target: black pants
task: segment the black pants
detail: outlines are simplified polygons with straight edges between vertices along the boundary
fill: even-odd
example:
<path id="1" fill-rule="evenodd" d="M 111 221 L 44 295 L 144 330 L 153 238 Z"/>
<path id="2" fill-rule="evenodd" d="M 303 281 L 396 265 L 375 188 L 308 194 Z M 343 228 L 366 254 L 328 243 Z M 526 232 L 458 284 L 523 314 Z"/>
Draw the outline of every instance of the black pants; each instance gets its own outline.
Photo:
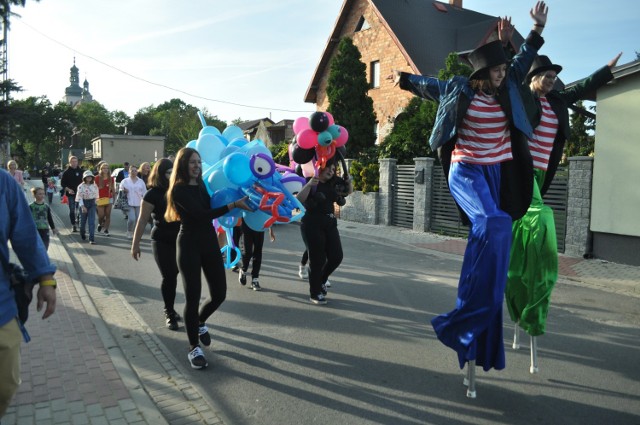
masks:
<path id="1" fill-rule="evenodd" d="M 308 252 L 310 273 L 309 274 L 310 296 L 316 296 L 321 293 L 321 287 L 342 262 L 343 254 L 340 238 L 337 226 L 337 220 L 333 217 L 325 215 L 316 214 L 314 215 L 306 215 L 303 219 L 301 225 L 301 231 L 302 237 Z"/>
<path id="2" fill-rule="evenodd" d="M 47 229 L 37 229 L 40 236 L 47 251 L 50 243 L 50 237 L 49 230 Z"/>
<path id="3" fill-rule="evenodd" d="M 233 227 L 232 233 L 232 237 L 235 247 L 240 248 L 240 242 L 242 235 L 242 225 L 238 226 Z M 235 249 L 234 252 L 233 261 L 235 261 L 235 254 Z M 241 266 L 241 258 L 240 261 L 239 259 Z"/>
<path id="4" fill-rule="evenodd" d="M 309 255 L 307 250 L 305 250 L 303 254 L 301 259 L 300 264 L 305 265 L 306 265 L 308 261 Z"/>
<path id="5" fill-rule="evenodd" d="M 171 242 L 159 240 L 153 240 L 151 241 L 153 255 L 162 277 L 161 286 L 161 293 L 163 298 L 165 311 L 169 312 L 174 311 L 174 306 L 176 295 L 178 268 L 176 257 L 176 241 Z"/>
<path id="6" fill-rule="evenodd" d="M 262 257 L 262 253 L 264 241 L 264 231 L 258 232 L 253 230 L 249 227 L 243 221 L 242 228 L 243 243 L 242 260 L 242 269 L 245 273 L 248 269 L 249 264 L 252 260 L 252 270 L 251 274 L 252 278 L 258 278 L 260 272 Z"/>
<path id="7" fill-rule="evenodd" d="M 210 230 L 202 231 L 202 229 L 190 230 L 180 230 L 177 241 L 177 250 L 178 268 L 182 278 L 185 296 L 184 320 L 190 345 L 193 346 L 198 345 L 198 326 L 209 318 L 225 300 L 227 291 L 225 270 L 220 253 L 220 249 L 215 232 L 210 225 Z M 204 273 L 210 296 L 202 305 L 198 311 L 202 288 L 201 275 L 202 271 Z"/>

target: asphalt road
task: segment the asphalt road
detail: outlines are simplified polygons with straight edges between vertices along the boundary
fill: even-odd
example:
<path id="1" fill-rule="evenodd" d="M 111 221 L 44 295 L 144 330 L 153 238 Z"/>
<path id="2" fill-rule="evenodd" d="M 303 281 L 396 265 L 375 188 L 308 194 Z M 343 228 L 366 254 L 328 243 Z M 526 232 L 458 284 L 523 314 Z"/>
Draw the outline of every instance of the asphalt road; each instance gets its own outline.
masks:
<path id="1" fill-rule="evenodd" d="M 308 285 L 297 277 L 297 263 L 304 248 L 297 225 L 277 226 L 275 243 L 265 242 L 260 293 L 238 285 L 237 274 L 227 270 L 228 299 L 208 322 L 214 343 L 205 351 L 210 366 L 202 372 L 187 368 L 187 341 L 183 326 L 176 332 L 165 329 L 159 277 L 146 234 L 139 263 L 131 259 L 122 213 L 114 210 L 111 237 L 97 236 L 97 245 L 84 248 L 168 348 L 171 355 L 185 364 L 185 371 L 217 407 L 226 424 L 509 424 L 640 424 L 640 325 L 639 299 L 560 282 L 554 292 L 546 336 L 538 338 L 540 373 L 529 374 L 529 343 L 524 334 L 520 351 L 511 350 L 512 325 L 505 310 L 505 344 L 507 348 L 507 367 L 504 371 L 477 372 L 477 399 L 467 399 L 455 353 L 438 342 L 428 321 L 435 315 L 453 309 L 461 258 L 415 248 L 393 245 L 345 229 L 341 235 L 346 259 L 332 278 L 328 306 L 312 306 L 308 301 Z M 68 212 L 54 199 L 54 210 L 68 224 Z M 180 312 L 185 302 L 180 286 L 176 308 Z M 79 238 L 77 234 L 61 238 Z"/>

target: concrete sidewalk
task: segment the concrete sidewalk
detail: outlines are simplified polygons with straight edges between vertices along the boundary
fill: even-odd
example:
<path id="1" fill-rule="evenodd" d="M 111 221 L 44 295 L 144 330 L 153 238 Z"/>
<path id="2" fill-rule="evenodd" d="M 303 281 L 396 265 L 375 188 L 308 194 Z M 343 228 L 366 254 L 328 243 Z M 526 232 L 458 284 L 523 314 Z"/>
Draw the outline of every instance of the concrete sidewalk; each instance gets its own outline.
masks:
<path id="1" fill-rule="evenodd" d="M 49 253 L 58 268 L 58 303 L 56 313 L 44 322 L 35 310 L 35 301 L 27 325 L 33 341 L 23 345 L 22 384 L 1 424 L 219 424 L 223 422 L 212 401 L 189 383 L 189 371 L 183 363 L 175 362 L 170 352 L 95 263 L 75 237 L 70 236 L 68 228 L 56 216 L 56 225 L 62 233 L 61 237 L 52 237 Z M 381 243 L 461 261 L 466 244 L 466 240 L 394 227 L 369 225 L 339 220 L 341 235 Z M 640 297 L 640 268 L 590 259 L 575 258 L 560 255 L 560 283 L 589 286 L 603 290 Z"/>

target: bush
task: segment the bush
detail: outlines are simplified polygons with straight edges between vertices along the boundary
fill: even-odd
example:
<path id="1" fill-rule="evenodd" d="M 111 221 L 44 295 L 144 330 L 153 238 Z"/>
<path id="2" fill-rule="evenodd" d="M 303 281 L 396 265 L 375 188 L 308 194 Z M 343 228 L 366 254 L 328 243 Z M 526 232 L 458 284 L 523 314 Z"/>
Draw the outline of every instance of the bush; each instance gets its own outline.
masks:
<path id="1" fill-rule="evenodd" d="M 377 192 L 379 188 L 379 164 L 375 163 L 371 163 L 364 165 L 357 161 L 352 161 L 350 165 L 350 172 L 353 182 L 354 190 L 359 190 L 364 193 L 371 192 Z"/>
<path id="2" fill-rule="evenodd" d="M 285 140 L 285 141 L 269 146 L 269 149 L 272 155 L 274 162 L 282 165 L 289 166 L 290 161 L 289 160 L 289 154 L 288 150 L 289 146 L 289 142 Z"/>

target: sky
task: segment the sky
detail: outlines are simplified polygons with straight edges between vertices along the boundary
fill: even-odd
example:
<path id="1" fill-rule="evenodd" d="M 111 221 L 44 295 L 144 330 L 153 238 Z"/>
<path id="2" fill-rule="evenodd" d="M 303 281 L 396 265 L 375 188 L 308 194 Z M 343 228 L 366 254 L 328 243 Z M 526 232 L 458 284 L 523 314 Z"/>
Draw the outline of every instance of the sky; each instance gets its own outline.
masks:
<path id="1" fill-rule="evenodd" d="M 13 98 L 46 95 L 54 104 L 63 99 L 74 60 L 80 71 L 80 81 L 88 80 L 93 97 L 111 111 L 120 110 L 132 116 L 141 108 L 158 105 L 173 98 L 179 98 L 229 123 L 235 119 L 248 120 L 269 117 L 275 121 L 308 115 L 316 109 L 314 104 L 304 103 L 303 99 L 344 0 L 190 0 L 186 2 L 163 0 L 42 0 L 38 2 L 28 0 L 24 8 L 15 7 L 9 37 L 9 74 L 24 90 Z M 540 52 L 565 68 L 559 76 L 566 83 L 581 79 L 605 64 L 619 52 L 624 53 L 617 65 L 633 61 L 640 49 L 640 0 L 599 1 L 595 0 L 548 0 L 549 18 L 543 34 L 546 42 Z M 520 0 L 462 0 L 465 8 L 492 15 L 510 16 L 518 31 L 525 36 L 531 27 L 529 11 L 535 2 Z M 383 76 L 391 71 L 382 69 Z"/>

